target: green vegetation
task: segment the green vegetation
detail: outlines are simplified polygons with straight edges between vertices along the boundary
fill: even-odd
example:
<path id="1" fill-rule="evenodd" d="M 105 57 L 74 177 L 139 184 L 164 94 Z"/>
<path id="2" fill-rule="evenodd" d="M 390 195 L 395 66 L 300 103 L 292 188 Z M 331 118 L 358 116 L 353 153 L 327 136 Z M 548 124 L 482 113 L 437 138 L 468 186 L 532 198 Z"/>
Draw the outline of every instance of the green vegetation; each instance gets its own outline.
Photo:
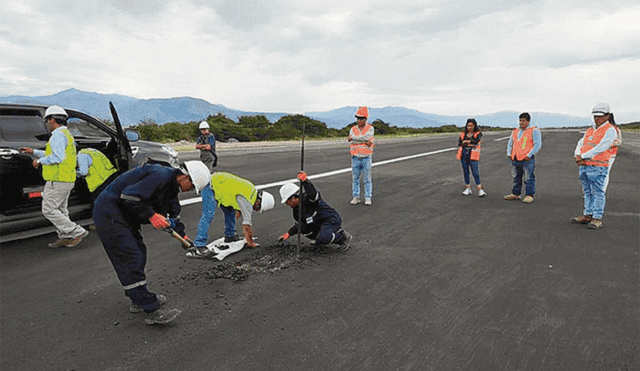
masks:
<path id="1" fill-rule="evenodd" d="M 215 136 L 217 140 L 225 142 L 232 138 L 242 142 L 255 141 L 271 141 L 300 139 L 304 123 L 306 137 L 313 139 L 336 138 L 343 138 L 348 136 L 350 128 L 355 122 L 351 123 L 340 129 L 328 128 L 325 123 L 310 118 L 303 115 L 285 115 L 273 124 L 263 115 L 251 116 L 243 116 L 236 122 L 221 114 L 217 114 L 206 119 L 210 126 L 210 130 Z M 199 134 L 198 127 L 200 121 L 196 122 L 182 123 L 173 122 L 160 125 L 151 120 L 146 120 L 130 128 L 139 131 L 142 139 L 158 142 L 177 142 L 182 140 L 194 142 Z M 407 136 L 434 133 L 449 133 L 462 131 L 462 127 L 447 125 L 439 127 L 417 128 L 397 127 L 378 119 L 372 122 L 377 135 L 387 136 Z M 483 131 L 492 130 L 507 130 L 503 128 L 480 127 Z"/>

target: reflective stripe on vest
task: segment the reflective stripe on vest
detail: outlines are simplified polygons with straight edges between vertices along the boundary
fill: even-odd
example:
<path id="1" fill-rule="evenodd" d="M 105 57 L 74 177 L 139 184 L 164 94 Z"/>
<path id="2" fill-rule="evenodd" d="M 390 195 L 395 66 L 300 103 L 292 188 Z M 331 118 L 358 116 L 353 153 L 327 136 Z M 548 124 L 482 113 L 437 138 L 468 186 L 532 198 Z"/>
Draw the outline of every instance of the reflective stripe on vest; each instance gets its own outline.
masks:
<path id="1" fill-rule="evenodd" d="M 237 202 L 236 196 L 240 195 L 244 197 L 253 205 L 257 199 L 258 191 L 250 181 L 230 173 L 226 172 L 215 172 L 212 176 L 211 186 L 215 194 L 215 198 L 219 205 L 230 207 L 232 207 L 236 210 L 241 210 Z"/>
<path id="2" fill-rule="evenodd" d="M 108 158 L 101 152 L 92 148 L 81 149 L 79 153 L 91 156 L 92 160 L 91 166 L 89 168 L 88 174 L 85 179 L 89 190 L 91 192 L 95 191 L 100 185 L 114 173 L 117 171 Z"/>
<path id="3" fill-rule="evenodd" d="M 475 161 L 479 161 L 481 148 L 481 142 L 477 142 L 479 143 L 474 147 L 471 147 L 471 149 L 470 160 Z M 456 156 L 458 160 L 461 160 L 462 158 L 463 147 L 461 145 L 458 149 L 457 154 Z M 464 140 L 466 132 L 462 132 L 460 136 L 460 140 Z M 474 138 L 478 136 L 480 132 L 475 132 L 473 136 Z"/>
<path id="4" fill-rule="evenodd" d="M 76 178 L 77 155 L 73 136 L 66 127 L 62 127 L 61 131 L 67 139 L 67 144 L 65 148 L 65 156 L 62 162 L 57 164 L 43 165 L 42 175 L 46 181 L 65 182 L 71 183 L 75 182 Z M 52 150 L 49 142 L 47 142 L 45 150 L 45 156 L 48 156 L 52 154 Z"/>
<path id="5" fill-rule="evenodd" d="M 583 154 L 590 150 L 599 144 L 608 130 L 608 129 L 612 127 L 610 123 L 606 122 L 597 129 L 590 127 L 585 133 L 582 147 L 580 149 L 580 153 Z M 609 167 L 609 160 L 612 154 L 610 148 L 590 159 L 583 159 L 586 166 L 598 166 Z"/>
<path id="6" fill-rule="evenodd" d="M 368 146 L 364 143 L 354 143 L 353 140 L 350 144 L 350 152 L 352 156 L 368 156 L 372 154 L 375 144 Z M 366 124 L 361 131 L 356 123 L 351 129 L 354 135 L 358 136 L 366 134 L 369 130 L 373 128 L 371 124 Z"/>
<path id="7" fill-rule="evenodd" d="M 512 147 L 511 158 L 516 160 L 521 161 L 525 158 L 534 146 L 533 139 L 533 130 L 537 128 L 530 126 L 523 132 L 522 136 L 518 140 L 518 133 L 519 129 L 514 129 L 512 133 L 512 137 L 513 143 Z"/>

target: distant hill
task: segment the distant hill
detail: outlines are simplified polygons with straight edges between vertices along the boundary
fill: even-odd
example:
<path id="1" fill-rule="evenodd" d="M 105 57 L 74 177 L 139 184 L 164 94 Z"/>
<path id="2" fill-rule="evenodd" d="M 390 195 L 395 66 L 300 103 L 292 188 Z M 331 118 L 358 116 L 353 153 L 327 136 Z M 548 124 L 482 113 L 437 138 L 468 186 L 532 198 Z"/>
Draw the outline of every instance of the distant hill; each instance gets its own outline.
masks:
<path id="1" fill-rule="evenodd" d="M 108 103 L 113 102 L 124 126 L 135 125 L 146 120 L 151 120 L 159 124 L 171 122 L 185 122 L 200 121 L 211 115 L 222 114 L 231 120 L 238 121 L 239 117 L 263 115 L 271 122 L 275 122 L 288 113 L 273 113 L 240 111 L 217 104 L 212 104 L 204 100 L 190 97 L 182 97 L 163 99 L 139 99 L 113 94 L 102 94 L 82 91 L 75 89 L 69 89 L 50 96 L 0 96 L 0 102 L 9 103 L 33 103 L 50 105 L 55 104 L 79 110 L 103 119 L 112 120 Z M 463 126 L 468 116 L 444 116 L 426 113 L 402 107 L 385 107 L 381 108 L 370 108 L 370 122 L 379 119 L 392 126 L 420 128 L 425 127 L 436 127 L 447 125 Z M 591 125 L 591 117 L 579 117 L 552 113 L 530 112 L 533 125 L 544 128 L 557 127 L 575 127 Z M 325 123 L 329 128 L 341 128 L 354 122 L 354 113 L 358 107 L 348 106 L 323 112 L 307 112 L 303 115 Z M 513 127 L 517 125 L 519 112 L 505 111 L 492 114 L 474 116 L 480 125 L 498 127 Z"/>

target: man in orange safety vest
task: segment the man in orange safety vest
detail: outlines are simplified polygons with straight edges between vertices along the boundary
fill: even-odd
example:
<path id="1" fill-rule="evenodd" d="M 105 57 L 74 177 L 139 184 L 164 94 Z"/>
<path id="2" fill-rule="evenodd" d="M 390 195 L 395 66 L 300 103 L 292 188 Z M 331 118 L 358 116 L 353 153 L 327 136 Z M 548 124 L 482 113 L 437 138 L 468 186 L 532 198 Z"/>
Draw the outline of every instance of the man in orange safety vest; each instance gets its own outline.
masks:
<path id="1" fill-rule="evenodd" d="M 535 172 L 535 154 L 540 150 L 542 143 L 540 131 L 535 127 L 530 125 L 531 117 L 529 113 L 525 112 L 519 115 L 519 128 L 514 129 L 508 143 L 507 150 L 507 155 L 511 162 L 512 166 L 513 186 L 511 194 L 504 196 L 504 200 L 519 200 L 521 196 L 523 180 L 525 185 L 525 197 L 521 200 L 525 203 L 533 203 L 536 187 Z"/>

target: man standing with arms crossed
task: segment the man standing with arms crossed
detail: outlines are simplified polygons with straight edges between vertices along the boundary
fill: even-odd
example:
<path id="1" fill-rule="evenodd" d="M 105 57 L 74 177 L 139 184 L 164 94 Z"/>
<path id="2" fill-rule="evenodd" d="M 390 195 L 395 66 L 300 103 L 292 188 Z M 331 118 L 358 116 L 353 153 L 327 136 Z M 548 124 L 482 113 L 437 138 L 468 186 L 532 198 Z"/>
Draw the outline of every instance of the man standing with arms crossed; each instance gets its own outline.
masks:
<path id="1" fill-rule="evenodd" d="M 535 127 L 530 125 L 530 117 L 529 113 L 525 112 L 519 115 L 519 128 L 514 129 L 508 143 L 507 150 L 507 155 L 510 159 L 512 164 L 513 188 L 511 194 L 504 196 L 504 200 L 519 200 L 521 194 L 523 180 L 525 185 L 525 196 L 521 201 L 529 204 L 533 202 L 536 189 L 535 170 L 535 154 L 540 150 L 542 143 L 540 131 Z"/>
<path id="2" fill-rule="evenodd" d="M 24 152 L 40 157 L 32 162 L 33 167 L 37 168 L 42 164 L 42 175 L 46 183 L 42 195 L 42 214 L 57 228 L 58 240 L 48 245 L 50 248 L 73 247 L 79 244 L 90 233 L 81 226 L 71 221 L 69 217 L 68 204 L 69 195 L 74 187 L 76 178 L 76 149 L 74 139 L 67 127 L 68 114 L 61 106 L 49 106 L 45 112 L 44 120 L 51 130 L 51 137 L 47 143 L 44 151 L 25 147 L 19 149 Z"/>
<path id="3" fill-rule="evenodd" d="M 362 174 L 364 185 L 365 199 L 364 204 L 368 206 L 372 205 L 372 176 L 371 172 L 372 160 L 372 156 L 374 145 L 374 127 L 366 122 L 370 114 L 367 107 L 359 107 L 355 115 L 358 124 L 352 126 L 348 138 L 350 144 L 350 148 L 352 171 L 352 190 L 353 198 L 349 204 L 355 205 L 360 203 L 360 175 Z"/>
<path id="4" fill-rule="evenodd" d="M 208 168 L 210 173 L 212 173 L 214 168 L 217 164 L 217 156 L 215 152 L 215 145 L 216 143 L 215 136 L 209 131 L 210 127 L 207 121 L 202 121 L 199 126 L 200 135 L 197 140 L 196 149 L 200 150 L 200 159 Z"/>

